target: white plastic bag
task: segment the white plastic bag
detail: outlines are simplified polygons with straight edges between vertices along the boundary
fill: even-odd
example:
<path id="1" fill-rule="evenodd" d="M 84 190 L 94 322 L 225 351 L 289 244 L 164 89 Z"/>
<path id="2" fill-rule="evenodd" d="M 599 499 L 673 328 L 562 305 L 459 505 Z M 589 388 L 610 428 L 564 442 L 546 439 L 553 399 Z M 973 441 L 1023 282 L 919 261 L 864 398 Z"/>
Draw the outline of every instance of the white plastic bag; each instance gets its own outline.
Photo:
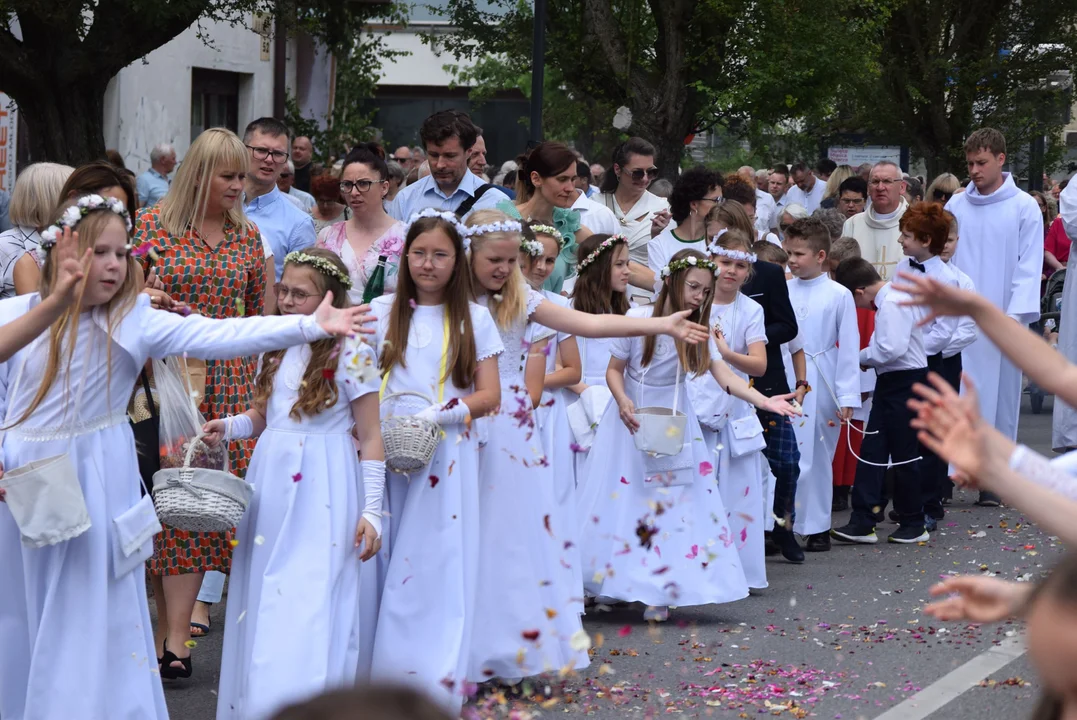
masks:
<path id="1" fill-rule="evenodd" d="M 161 469 L 183 467 L 188 448 L 191 442 L 200 436 L 205 421 L 197 409 L 191 389 L 185 384 L 182 370 L 183 358 L 172 357 L 164 361 L 153 360 L 153 370 L 159 406 L 159 430 Z M 210 449 L 200 442 L 191 461 L 191 467 L 203 468 L 227 472 L 229 468 L 228 461 L 227 443 L 223 442 Z"/>

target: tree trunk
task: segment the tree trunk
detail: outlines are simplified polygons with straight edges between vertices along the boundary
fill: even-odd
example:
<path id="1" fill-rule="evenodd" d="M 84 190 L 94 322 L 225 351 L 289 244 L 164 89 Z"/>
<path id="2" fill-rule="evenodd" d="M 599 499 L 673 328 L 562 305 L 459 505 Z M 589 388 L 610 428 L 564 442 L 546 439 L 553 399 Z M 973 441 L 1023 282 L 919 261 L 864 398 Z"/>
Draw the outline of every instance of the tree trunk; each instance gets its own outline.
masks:
<path id="1" fill-rule="evenodd" d="M 86 78 L 65 88 L 47 80 L 27 94 L 12 90 L 12 95 L 29 128 L 29 149 L 32 162 L 49 161 L 75 166 L 105 157 L 105 145 L 103 133 L 103 112 L 105 88 L 97 78 Z"/>

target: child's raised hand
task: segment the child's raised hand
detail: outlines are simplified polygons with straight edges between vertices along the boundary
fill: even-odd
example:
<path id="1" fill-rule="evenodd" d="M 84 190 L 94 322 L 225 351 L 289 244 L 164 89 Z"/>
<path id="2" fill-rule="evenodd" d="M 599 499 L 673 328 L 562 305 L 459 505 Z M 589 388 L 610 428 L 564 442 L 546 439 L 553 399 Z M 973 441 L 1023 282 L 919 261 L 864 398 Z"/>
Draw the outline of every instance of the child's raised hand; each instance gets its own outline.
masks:
<path id="1" fill-rule="evenodd" d="M 361 548 L 360 559 L 364 562 L 374 557 L 381 547 L 381 539 L 377 530 L 366 517 L 360 519 L 357 527 L 355 541 L 355 546 L 357 550 Z"/>
<path id="2" fill-rule="evenodd" d="M 987 576 L 952 576 L 930 588 L 929 593 L 935 597 L 942 595 L 948 596 L 924 606 L 925 613 L 943 621 L 969 621 L 977 623 L 999 622 L 1015 615 L 1032 588 L 1032 584 L 1024 585 Z"/>
<path id="3" fill-rule="evenodd" d="M 912 296 L 909 300 L 902 302 L 902 305 L 926 307 L 929 311 L 927 317 L 921 321 L 919 325 L 926 325 L 938 317 L 949 316 L 959 317 L 970 315 L 981 298 L 977 293 L 941 283 L 934 279 L 918 273 L 909 273 L 901 272 L 893 285 L 894 289 Z"/>
<path id="4" fill-rule="evenodd" d="M 203 436 L 202 440 L 208 447 L 215 447 L 223 440 L 226 430 L 226 424 L 224 420 L 218 419 L 209 421 L 202 427 Z"/>
<path id="5" fill-rule="evenodd" d="M 683 310 L 662 319 L 665 325 L 663 333 L 690 344 L 695 344 L 708 341 L 709 331 L 705 326 L 692 322 L 687 319 L 693 310 Z"/>
<path id="6" fill-rule="evenodd" d="M 64 300 L 65 304 L 70 304 L 77 298 L 82 280 L 88 272 L 92 257 L 93 248 L 88 248 L 80 259 L 78 252 L 78 233 L 65 226 L 62 236 L 57 241 L 51 252 L 57 265 L 56 283 L 54 292 Z"/>
<path id="7" fill-rule="evenodd" d="M 353 307 L 337 308 L 332 305 L 333 293 L 329 291 L 314 313 L 315 320 L 322 329 L 332 335 L 339 336 L 350 336 L 357 333 L 374 334 L 375 328 L 365 326 L 375 321 L 376 317 L 370 314 L 370 306 L 365 304 Z"/>

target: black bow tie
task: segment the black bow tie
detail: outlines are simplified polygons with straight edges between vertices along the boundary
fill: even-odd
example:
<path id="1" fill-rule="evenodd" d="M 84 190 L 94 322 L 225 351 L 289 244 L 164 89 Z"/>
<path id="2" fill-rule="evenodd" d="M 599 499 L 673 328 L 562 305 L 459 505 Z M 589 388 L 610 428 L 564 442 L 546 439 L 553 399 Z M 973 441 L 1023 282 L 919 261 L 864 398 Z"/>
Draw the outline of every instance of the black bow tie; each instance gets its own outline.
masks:
<path id="1" fill-rule="evenodd" d="M 910 260 L 910 267 L 922 273 L 926 273 L 926 269 L 925 265 L 915 260 Z"/>

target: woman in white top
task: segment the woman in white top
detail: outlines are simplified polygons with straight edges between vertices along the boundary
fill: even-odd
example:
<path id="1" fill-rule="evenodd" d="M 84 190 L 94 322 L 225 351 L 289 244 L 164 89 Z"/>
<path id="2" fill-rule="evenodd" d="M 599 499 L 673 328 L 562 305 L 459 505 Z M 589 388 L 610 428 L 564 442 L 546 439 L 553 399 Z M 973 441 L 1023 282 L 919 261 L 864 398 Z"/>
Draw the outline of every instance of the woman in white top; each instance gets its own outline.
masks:
<path id="1" fill-rule="evenodd" d="M 68 177 L 73 171 L 73 167 L 52 163 L 34 163 L 19 174 L 12 193 L 9 211 L 12 228 L 0 234 L 0 299 L 36 291 L 40 275 L 37 253 L 40 246 L 40 232 L 55 219 L 53 215 L 62 188 Z"/>
<path id="2" fill-rule="evenodd" d="M 629 258 L 633 265 L 632 287 L 628 297 L 646 301 L 650 299 L 654 281 L 648 265 L 648 244 L 651 238 L 659 234 L 669 220 L 669 202 L 647 191 L 650 182 L 657 178 L 657 169 L 654 164 L 656 151 L 652 144 L 641 138 L 634 137 L 619 146 L 614 152 L 612 166 L 604 175 L 601 191 L 594 199 L 612 211 L 622 226 L 621 232 L 628 238 Z"/>
<path id="3" fill-rule="evenodd" d="M 384 200 L 388 191 L 388 171 L 381 146 L 375 143 L 359 143 L 345 158 L 339 184 L 341 193 L 351 211 L 350 219 L 324 227 L 318 235 L 318 245 L 337 254 L 347 266 L 352 284 L 348 294 L 353 303 L 361 302 L 368 281 L 381 257 L 385 257 L 384 293 L 394 293 L 405 233 L 405 225 L 389 216 L 384 209 Z"/>

